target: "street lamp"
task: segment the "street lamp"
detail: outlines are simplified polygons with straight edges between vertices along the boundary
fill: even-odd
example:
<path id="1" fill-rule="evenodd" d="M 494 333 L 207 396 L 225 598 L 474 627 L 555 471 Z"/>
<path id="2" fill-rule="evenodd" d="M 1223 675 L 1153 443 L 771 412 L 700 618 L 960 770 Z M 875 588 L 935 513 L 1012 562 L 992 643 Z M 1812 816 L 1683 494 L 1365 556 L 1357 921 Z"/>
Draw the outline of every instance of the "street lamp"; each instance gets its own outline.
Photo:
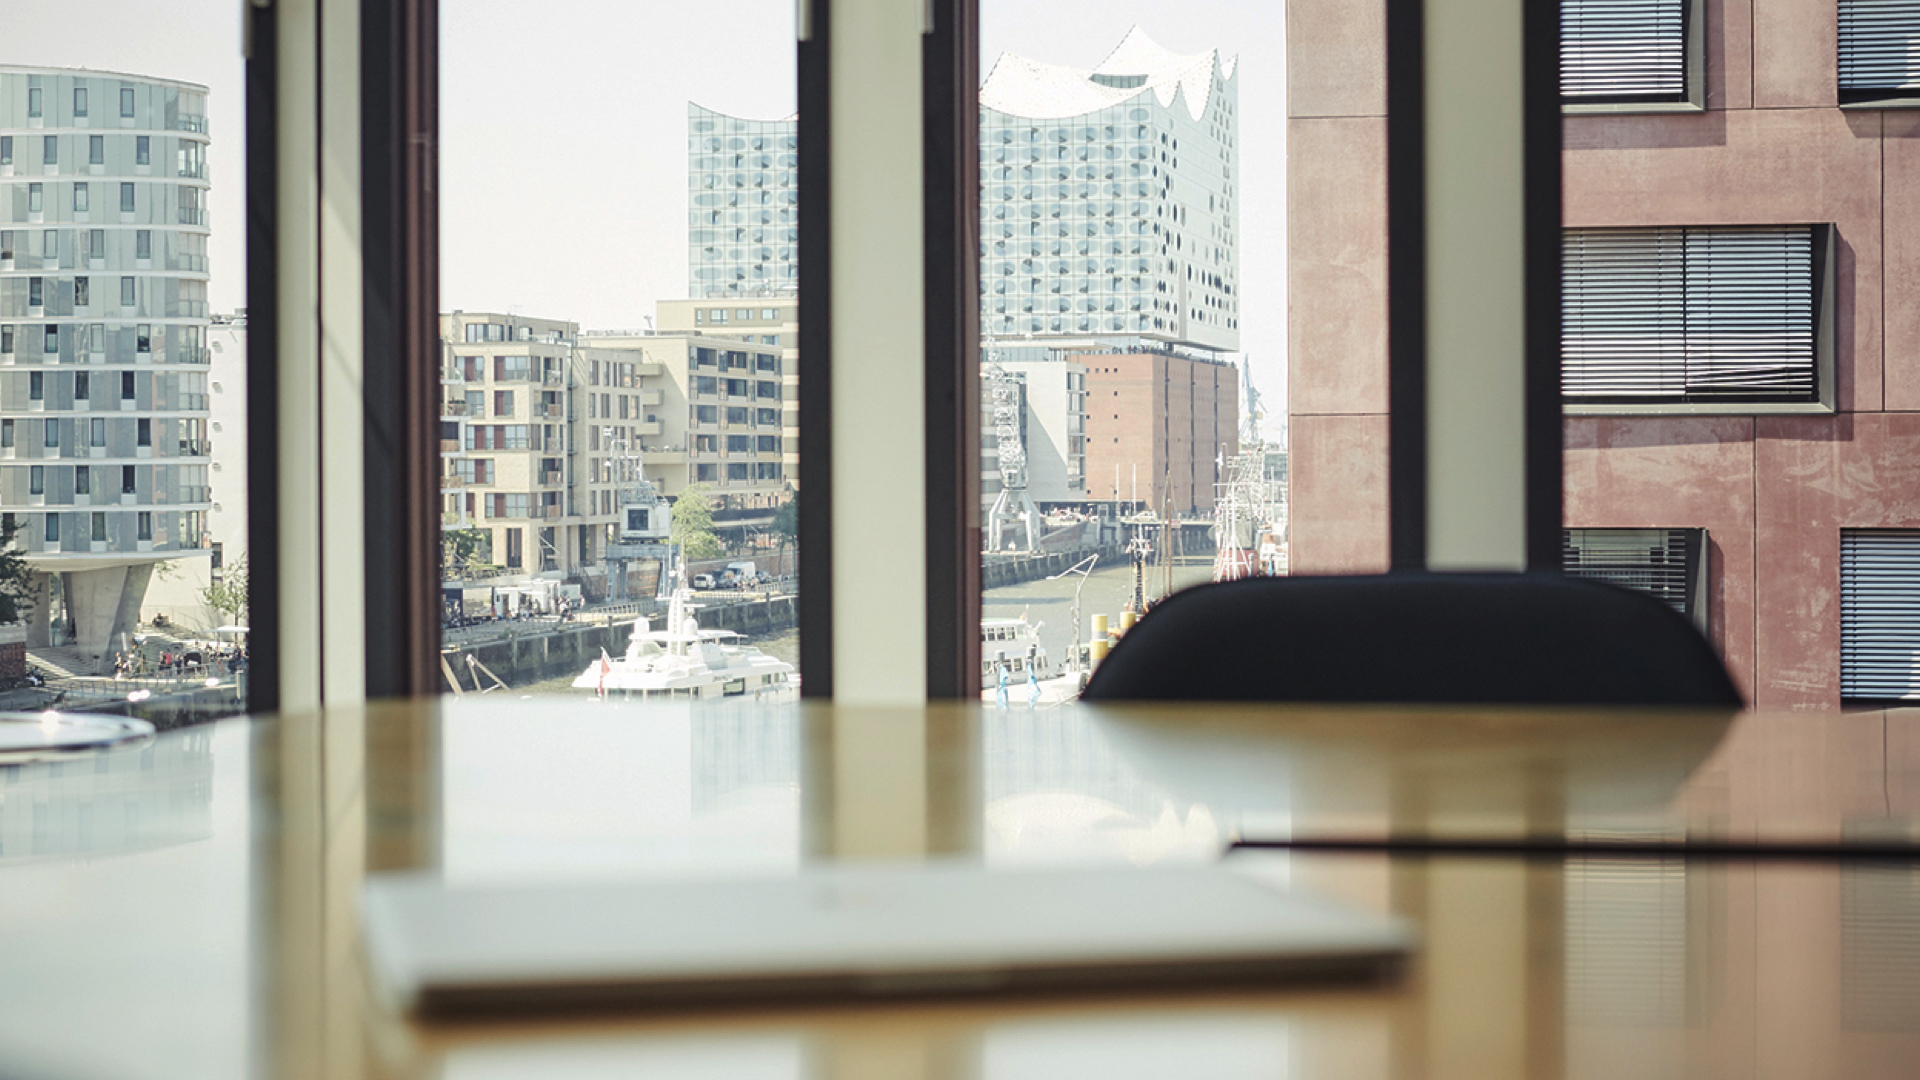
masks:
<path id="1" fill-rule="evenodd" d="M 1076 573 L 1082 578 L 1076 587 L 1071 617 L 1074 628 L 1074 636 L 1070 661 L 1072 671 L 1079 674 L 1081 611 L 1080 604 L 1081 592 L 1098 558 L 1097 552 L 1058 574 L 1049 576 L 1046 580 L 1053 581 Z"/>

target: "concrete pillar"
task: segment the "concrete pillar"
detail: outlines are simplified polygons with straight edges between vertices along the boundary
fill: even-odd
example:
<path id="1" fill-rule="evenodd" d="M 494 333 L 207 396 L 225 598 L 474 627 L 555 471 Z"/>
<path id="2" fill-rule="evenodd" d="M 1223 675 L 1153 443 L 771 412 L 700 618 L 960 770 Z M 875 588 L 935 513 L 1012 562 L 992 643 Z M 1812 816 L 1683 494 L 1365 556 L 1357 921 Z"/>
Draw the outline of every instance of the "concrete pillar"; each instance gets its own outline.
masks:
<path id="1" fill-rule="evenodd" d="M 50 633 L 52 610 L 50 586 L 52 574 L 34 571 L 29 577 L 29 601 L 31 610 L 28 616 L 27 642 L 28 648 L 44 648 L 51 646 Z"/>
<path id="2" fill-rule="evenodd" d="M 63 578 L 75 647 L 97 657 L 103 657 L 122 647 L 120 635 L 134 631 L 139 609 L 152 573 L 152 563 L 130 565 L 67 573 Z"/>

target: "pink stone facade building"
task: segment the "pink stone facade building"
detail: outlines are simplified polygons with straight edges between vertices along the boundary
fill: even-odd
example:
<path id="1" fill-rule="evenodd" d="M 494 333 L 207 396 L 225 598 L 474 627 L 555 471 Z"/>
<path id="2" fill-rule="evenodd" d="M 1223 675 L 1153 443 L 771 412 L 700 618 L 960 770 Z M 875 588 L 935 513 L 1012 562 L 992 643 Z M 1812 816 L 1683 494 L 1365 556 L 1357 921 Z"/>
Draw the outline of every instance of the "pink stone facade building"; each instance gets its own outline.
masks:
<path id="1" fill-rule="evenodd" d="M 1572 529 L 1705 529 L 1707 629 L 1750 701 L 1761 708 L 1833 708 L 1843 702 L 1842 672 L 1842 538 L 1863 530 L 1920 530 L 1920 110 L 1913 101 L 1843 102 L 1839 8 L 1833 0 L 1695 0 L 1695 103 L 1569 111 L 1564 124 L 1564 220 L 1567 228 L 1811 226 L 1831 240 L 1831 294 L 1824 301 L 1830 359 L 1818 402 L 1613 405 L 1603 411 L 1571 406 L 1565 424 L 1565 524 Z M 1295 573 L 1373 572 L 1388 560 L 1384 14 L 1379 0 L 1288 0 L 1291 553 Z"/>

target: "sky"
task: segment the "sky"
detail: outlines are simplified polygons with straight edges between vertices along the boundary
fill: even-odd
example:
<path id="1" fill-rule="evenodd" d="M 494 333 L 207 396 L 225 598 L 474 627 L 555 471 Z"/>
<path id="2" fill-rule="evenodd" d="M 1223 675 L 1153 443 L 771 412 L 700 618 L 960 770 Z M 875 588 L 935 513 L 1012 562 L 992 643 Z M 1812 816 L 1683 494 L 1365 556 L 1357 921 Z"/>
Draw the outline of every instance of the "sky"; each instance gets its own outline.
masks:
<path id="1" fill-rule="evenodd" d="M 614 0 L 442 0 L 441 306 L 574 320 L 592 329 L 642 328 L 656 301 L 686 296 L 686 105 L 689 100 L 741 117 L 786 117 L 794 112 L 793 0 L 708 0 L 702 3 Z M 982 0 L 982 74 L 1004 50 L 1070 66 L 1093 67 L 1136 24 L 1171 50 L 1192 54 L 1218 48 L 1240 60 L 1242 341 L 1275 431 L 1285 407 L 1285 250 L 1284 5 L 1267 0 Z M 0 62 L 128 71 L 209 85 L 213 311 L 244 307 L 241 0 L 71 0 L 8 4 Z"/>

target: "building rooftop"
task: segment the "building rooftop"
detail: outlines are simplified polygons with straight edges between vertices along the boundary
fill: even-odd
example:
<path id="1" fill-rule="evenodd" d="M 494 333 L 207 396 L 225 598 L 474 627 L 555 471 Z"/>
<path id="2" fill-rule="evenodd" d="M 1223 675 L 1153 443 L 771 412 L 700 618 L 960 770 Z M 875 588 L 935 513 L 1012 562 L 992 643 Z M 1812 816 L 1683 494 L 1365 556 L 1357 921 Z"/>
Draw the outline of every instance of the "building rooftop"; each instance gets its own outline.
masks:
<path id="1" fill-rule="evenodd" d="M 1207 112 L 1216 75 L 1223 82 L 1234 79 L 1238 60 L 1221 58 L 1217 50 L 1195 55 L 1179 55 L 1158 44 L 1136 25 L 1099 66 L 1091 71 L 1044 63 L 1011 53 L 1003 53 L 990 71 L 981 90 L 981 104 L 998 112 L 1034 119 L 1058 119 L 1082 115 L 1126 102 L 1151 89 L 1160 105 L 1169 108 L 1182 97 L 1190 114 L 1197 121 Z"/>

